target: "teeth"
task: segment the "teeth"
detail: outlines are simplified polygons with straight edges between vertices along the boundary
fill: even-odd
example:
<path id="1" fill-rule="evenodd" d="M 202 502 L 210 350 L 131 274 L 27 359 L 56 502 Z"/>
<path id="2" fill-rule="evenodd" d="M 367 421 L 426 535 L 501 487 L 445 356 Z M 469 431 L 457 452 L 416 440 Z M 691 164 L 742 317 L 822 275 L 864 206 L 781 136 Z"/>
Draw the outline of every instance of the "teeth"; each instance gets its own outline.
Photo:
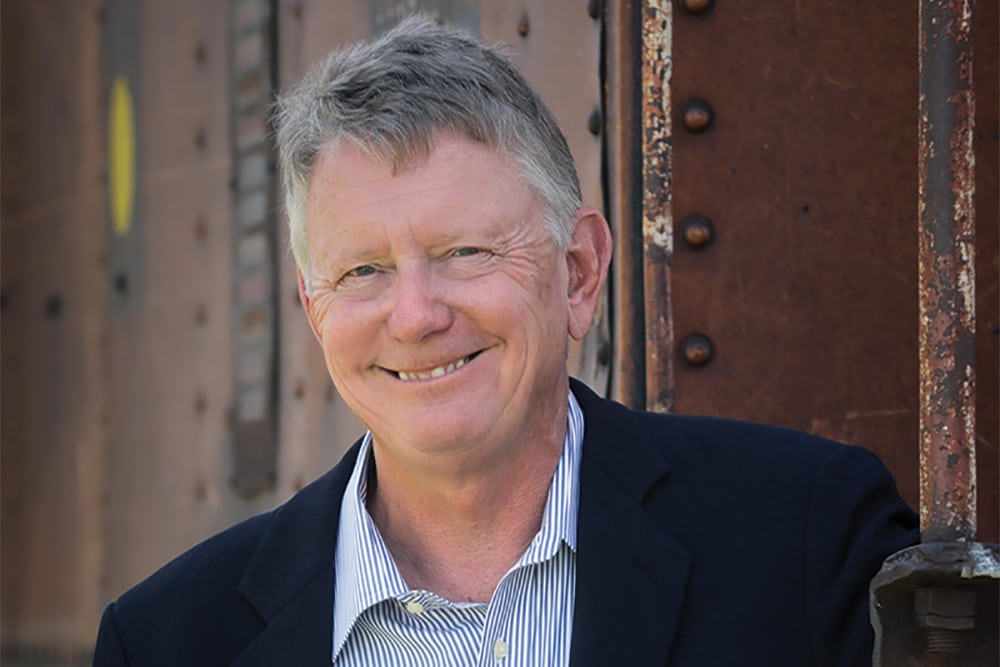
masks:
<path id="1" fill-rule="evenodd" d="M 438 378 L 459 369 L 466 364 L 469 358 L 465 358 L 451 363 L 446 366 L 440 366 L 425 372 L 414 372 L 398 371 L 398 375 L 401 380 L 410 381 Z"/>

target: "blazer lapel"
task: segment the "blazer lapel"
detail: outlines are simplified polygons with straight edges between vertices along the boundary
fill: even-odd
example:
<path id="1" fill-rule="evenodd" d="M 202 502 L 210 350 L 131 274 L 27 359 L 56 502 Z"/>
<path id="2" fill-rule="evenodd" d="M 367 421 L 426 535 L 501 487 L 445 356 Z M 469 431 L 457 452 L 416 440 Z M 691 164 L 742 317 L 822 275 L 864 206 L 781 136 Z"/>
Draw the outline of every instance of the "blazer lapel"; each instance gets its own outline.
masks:
<path id="1" fill-rule="evenodd" d="M 329 665 L 332 653 L 332 621 L 334 586 L 333 568 L 342 496 L 356 459 L 358 446 L 356 442 L 338 465 L 318 480 L 304 489 L 278 510 L 245 571 L 239 591 L 262 617 L 267 626 L 232 665 L 241 667 L 268 665 Z"/>
<path id="2" fill-rule="evenodd" d="M 587 666 L 665 664 L 668 660 L 680 614 L 691 557 L 644 511 L 643 500 L 650 489 L 668 475 L 669 465 L 653 445 L 633 413 L 618 405 L 600 398 L 576 382 L 572 386 L 586 417 L 580 480 L 580 500 L 577 545 L 577 583 L 570 665 L 576 667 Z"/>

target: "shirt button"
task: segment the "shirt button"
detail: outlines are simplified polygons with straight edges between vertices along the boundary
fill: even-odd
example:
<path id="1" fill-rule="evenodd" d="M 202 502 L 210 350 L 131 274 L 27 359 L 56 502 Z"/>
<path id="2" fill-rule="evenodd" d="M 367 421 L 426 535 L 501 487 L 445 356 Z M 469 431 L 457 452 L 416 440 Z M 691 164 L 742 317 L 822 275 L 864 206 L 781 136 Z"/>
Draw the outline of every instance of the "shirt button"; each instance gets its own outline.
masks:
<path id="1" fill-rule="evenodd" d="M 504 640 L 498 639 L 493 646 L 493 650 L 494 654 L 497 659 L 503 659 L 507 657 L 509 653 L 509 646 Z"/>
<path id="2" fill-rule="evenodd" d="M 406 603 L 405 607 L 408 612 L 415 615 L 419 615 L 423 613 L 424 609 L 423 605 L 415 601 L 411 601 Z"/>

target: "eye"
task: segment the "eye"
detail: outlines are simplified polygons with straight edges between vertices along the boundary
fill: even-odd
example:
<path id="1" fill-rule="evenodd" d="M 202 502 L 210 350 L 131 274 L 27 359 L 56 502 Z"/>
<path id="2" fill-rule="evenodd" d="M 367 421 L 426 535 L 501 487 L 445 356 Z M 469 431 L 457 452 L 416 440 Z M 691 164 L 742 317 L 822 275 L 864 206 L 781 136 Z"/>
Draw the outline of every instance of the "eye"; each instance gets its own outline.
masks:
<path id="1" fill-rule="evenodd" d="M 347 272 L 344 277 L 347 278 L 356 278 L 370 276 L 376 272 L 376 268 L 371 265 L 361 265 L 363 266 L 356 267 Z"/>
<path id="2" fill-rule="evenodd" d="M 458 257 L 468 257 L 476 255 L 481 253 L 484 251 L 482 249 L 475 247 L 462 247 L 457 249 L 453 252 L 453 256 Z"/>

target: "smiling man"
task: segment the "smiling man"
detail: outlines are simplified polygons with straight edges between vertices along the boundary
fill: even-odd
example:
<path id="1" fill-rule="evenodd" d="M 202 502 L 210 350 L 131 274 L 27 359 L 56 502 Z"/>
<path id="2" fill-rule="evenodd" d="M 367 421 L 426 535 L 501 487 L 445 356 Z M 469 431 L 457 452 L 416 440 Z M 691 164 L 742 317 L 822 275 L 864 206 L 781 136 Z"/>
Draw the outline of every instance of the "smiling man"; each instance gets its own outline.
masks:
<path id="1" fill-rule="evenodd" d="M 916 522 L 881 463 L 869 452 L 792 432 L 723 420 L 646 414 L 606 401 L 567 376 L 567 340 L 586 334 L 607 273 L 612 244 L 607 223 L 597 210 L 583 206 L 571 155 L 551 114 L 502 53 L 423 20 L 411 19 L 376 41 L 334 53 L 278 103 L 278 140 L 302 303 L 338 392 L 369 429 L 338 466 L 275 511 L 251 519 L 197 546 L 121 597 L 104 614 L 95 659 L 97 665 L 524 665 L 860 665 L 871 659 L 866 587 L 884 557 L 917 540 Z"/>

